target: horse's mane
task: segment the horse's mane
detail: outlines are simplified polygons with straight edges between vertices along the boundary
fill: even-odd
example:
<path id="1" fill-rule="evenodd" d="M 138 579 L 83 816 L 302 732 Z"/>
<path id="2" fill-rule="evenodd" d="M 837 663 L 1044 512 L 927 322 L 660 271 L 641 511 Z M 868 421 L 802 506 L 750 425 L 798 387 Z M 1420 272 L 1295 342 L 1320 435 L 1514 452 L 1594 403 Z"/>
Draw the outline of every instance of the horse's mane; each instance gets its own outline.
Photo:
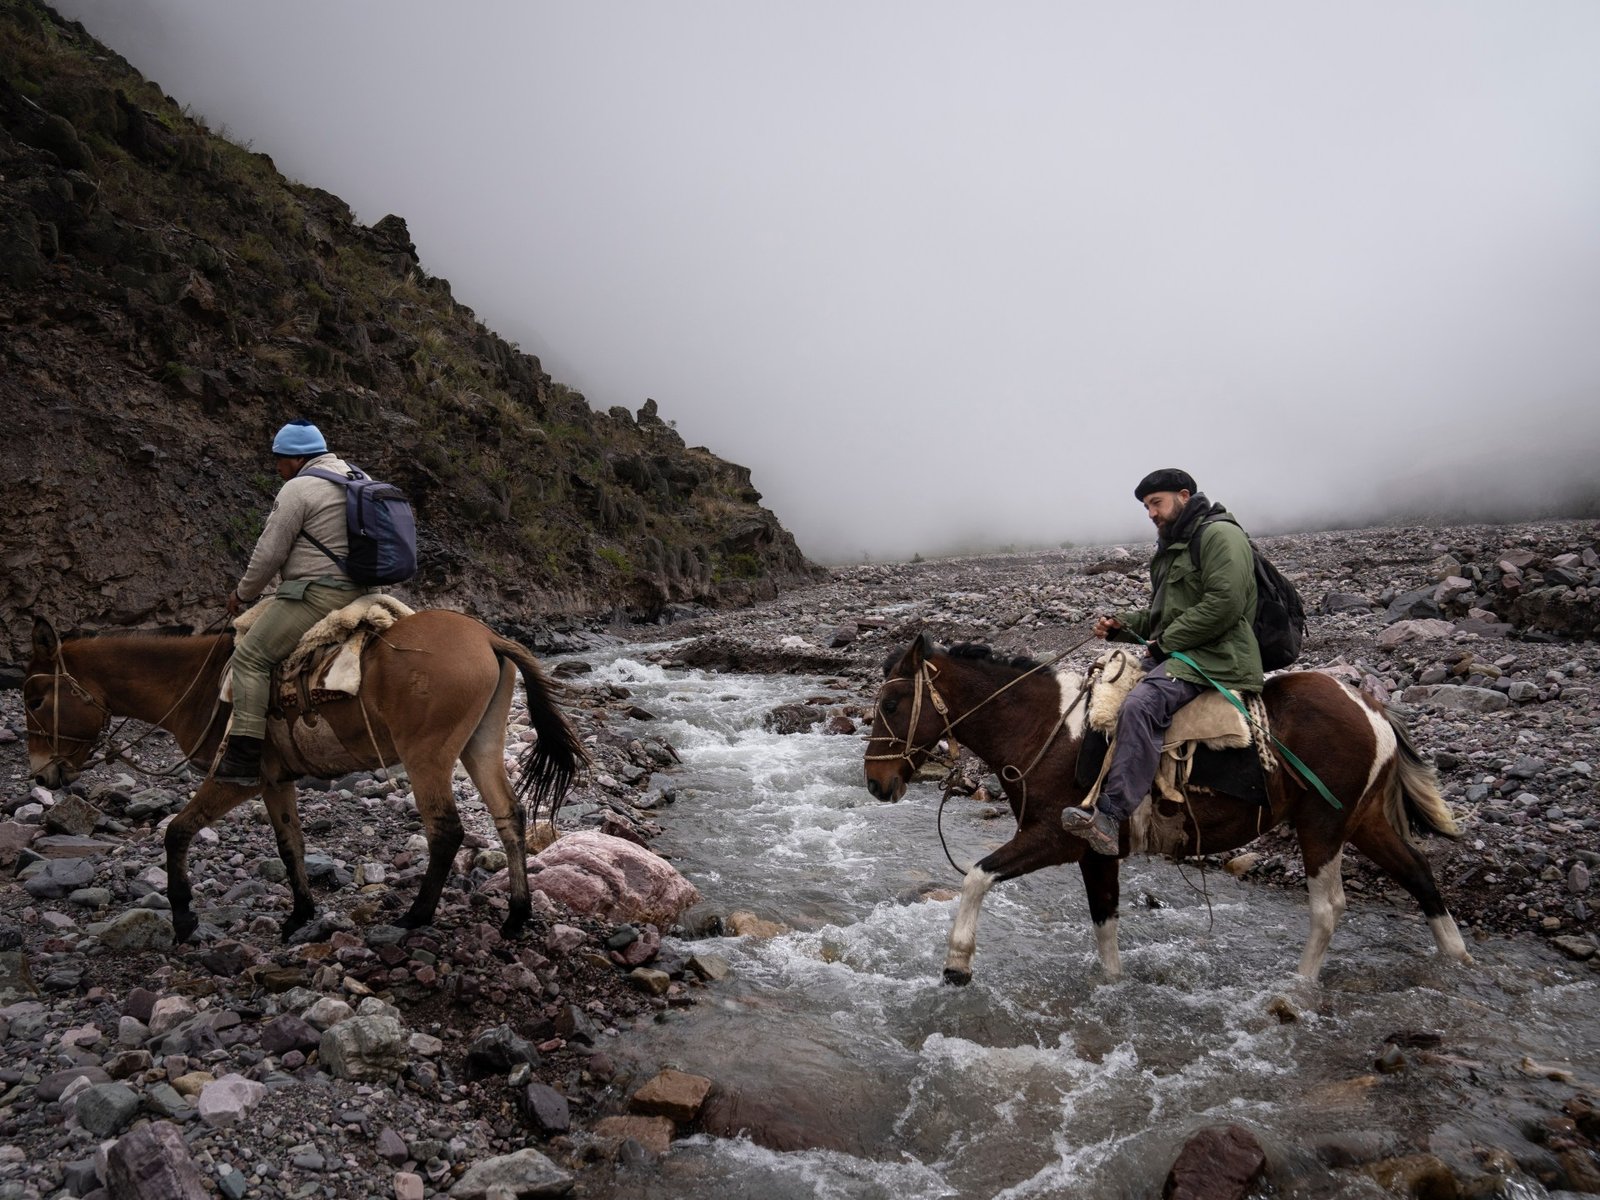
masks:
<path id="1" fill-rule="evenodd" d="M 74 630 L 60 634 L 60 640 L 64 642 L 114 637 L 133 639 L 179 638 L 196 635 L 196 630 L 190 625 L 162 626 L 155 629 L 142 629 L 117 631 L 113 630 Z"/>
<path id="2" fill-rule="evenodd" d="M 1025 656 L 997 655 L 991 646 L 979 643 L 958 643 L 949 647 L 947 653 L 954 658 L 985 661 L 990 664 L 1018 674 L 1036 669 L 1041 665 L 1039 660 Z"/>
<path id="3" fill-rule="evenodd" d="M 980 643 L 956 643 L 940 649 L 951 657 L 981 663 L 1004 670 L 1014 677 L 1037 668 L 1042 664 L 1036 659 L 1024 656 L 997 655 L 991 646 Z M 896 649 L 889 651 L 882 664 L 883 675 L 887 678 L 904 655 L 904 651 Z"/>

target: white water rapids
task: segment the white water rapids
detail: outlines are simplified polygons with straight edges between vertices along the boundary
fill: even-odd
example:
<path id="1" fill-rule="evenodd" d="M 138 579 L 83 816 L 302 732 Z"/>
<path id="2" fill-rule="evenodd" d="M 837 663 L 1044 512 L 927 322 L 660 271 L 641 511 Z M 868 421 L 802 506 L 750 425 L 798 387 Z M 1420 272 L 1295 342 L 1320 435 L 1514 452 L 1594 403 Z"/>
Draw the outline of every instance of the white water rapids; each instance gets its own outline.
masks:
<path id="1" fill-rule="evenodd" d="M 629 1035 L 643 1069 L 661 1063 L 712 1077 L 754 1136 L 690 1138 L 657 1164 L 616 1171 L 613 1194 L 625 1197 L 1155 1197 L 1183 1140 L 1203 1126 L 1243 1123 L 1266 1145 L 1276 1181 L 1299 1196 L 1384 1196 L 1367 1176 L 1328 1165 L 1428 1150 L 1463 1174 L 1483 1170 L 1485 1147 L 1504 1146 L 1525 1163 L 1498 1194 L 1546 1195 L 1529 1173 L 1548 1152 L 1523 1138 L 1523 1122 L 1548 1115 L 1574 1088 L 1523 1063 L 1559 1066 L 1592 1089 L 1600 1078 L 1600 1008 L 1594 976 L 1535 946 L 1500 940 L 1470 943 L 1480 965 L 1467 970 L 1434 958 L 1431 937 L 1414 904 L 1353 895 L 1319 988 L 1297 985 L 1291 976 L 1307 929 L 1306 897 L 1209 873 L 1210 909 L 1174 865 L 1138 859 L 1124 867 L 1122 939 L 1125 979 L 1102 980 L 1078 871 L 1061 867 L 996 886 L 983 907 L 972 985 L 954 989 L 940 980 L 954 900 L 919 899 L 928 886 L 958 887 L 934 831 L 938 789 L 919 783 L 898 806 L 874 802 L 863 786 L 861 737 L 768 733 L 760 720 L 773 706 L 823 692 L 821 679 L 667 671 L 639 660 L 637 647 L 598 667 L 590 679 L 621 684 L 660 719 L 638 728 L 670 739 L 684 766 L 658 778 L 680 797 L 659 815 L 667 832 L 654 844 L 700 887 L 710 912 L 748 909 L 791 928 L 779 938 L 684 943 L 728 958 L 735 975 L 701 993 L 701 1003 Z M 1013 822 L 956 799 L 945 812 L 946 835 L 963 866 L 1010 837 Z M 1405 1070 L 1380 1076 L 1372 1068 L 1388 1034 L 1421 1028 L 1443 1034 L 1437 1052 L 1408 1051 Z M 1302 1019 L 1281 1025 L 1267 1005 L 1280 992 L 1293 997 Z"/>

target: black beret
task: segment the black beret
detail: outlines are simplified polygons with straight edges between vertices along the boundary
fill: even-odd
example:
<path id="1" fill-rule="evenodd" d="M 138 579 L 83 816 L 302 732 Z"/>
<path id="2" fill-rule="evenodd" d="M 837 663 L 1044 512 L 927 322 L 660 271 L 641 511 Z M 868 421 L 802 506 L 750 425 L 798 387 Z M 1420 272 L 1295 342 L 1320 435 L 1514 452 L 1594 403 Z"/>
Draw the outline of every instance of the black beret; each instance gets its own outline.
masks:
<path id="1" fill-rule="evenodd" d="M 1193 494 L 1199 491 L 1197 485 L 1191 474 L 1176 468 L 1163 468 L 1152 472 L 1143 478 L 1135 489 L 1135 498 L 1142 501 L 1150 494 L 1157 492 L 1175 492 L 1186 490 Z"/>

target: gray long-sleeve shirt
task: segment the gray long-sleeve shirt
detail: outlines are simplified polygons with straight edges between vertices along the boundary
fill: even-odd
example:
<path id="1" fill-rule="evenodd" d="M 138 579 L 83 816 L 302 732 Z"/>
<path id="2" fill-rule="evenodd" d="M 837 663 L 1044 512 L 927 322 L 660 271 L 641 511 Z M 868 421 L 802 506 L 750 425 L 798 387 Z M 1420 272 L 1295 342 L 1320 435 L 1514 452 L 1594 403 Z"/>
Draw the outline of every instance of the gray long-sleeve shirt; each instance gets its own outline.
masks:
<path id="1" fill-rule="evenodd" d="M 346 519 L 346 489 L 340 485 L 305 473 L 308 469 L 316 468 L 342 474 L 349 470 L 348 465 L 330 452 L 311 458 L 295 477 L 283 483 L 236 592 L 247 603 L 257 598 L 276 575 L 286 583 L 301 580 L 350 584 L 338 565 L 300 534 L 303 529 L 342 558 L 349 553 Z"/>

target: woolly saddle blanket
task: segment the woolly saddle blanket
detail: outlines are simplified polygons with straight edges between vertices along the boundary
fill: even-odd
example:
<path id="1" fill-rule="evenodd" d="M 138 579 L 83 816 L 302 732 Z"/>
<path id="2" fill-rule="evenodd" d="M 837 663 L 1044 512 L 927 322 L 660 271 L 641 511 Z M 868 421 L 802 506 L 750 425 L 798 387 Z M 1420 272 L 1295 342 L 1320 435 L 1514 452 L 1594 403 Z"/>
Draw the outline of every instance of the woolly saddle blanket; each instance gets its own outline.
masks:
<path id="1" fill-rule="evenodd" d="M 1183 805 L 1187 790 L 1196 786 L 1236 795 L 1234 787 L 1216 787 L 1195 777 L 1196 754 L 1202 751 L 1235 751 L 1229 757 L 1237 765 L 1252 756 L 1237 753 L 1253 746 L 1261 775 L 1276 769 L 1275 757 L 1270 752 L 1266 708 L 1258 694 L 1244 693 L 1241 697 L 1249 713 L 1249 721 L 1222 693 L 1209 689 L 1177 711 L 1165 735 L 1151 796 L 1135 815 L 1131 833 L 1135 846 L 1157 853 L 1173 853 L 1169 843 L 1183 836 L 1181 817 L 1171 829 L 1163 829 L 1159 809 Z M 1089 698 L 1087 722 L 1091 730 L 1101 735 L 1102 745 L 1114 745 L 1120 708 L 1145 673 L 1134 654 L 1116 648 L 1097 663 L 1099 676 Z M 1095 803 L 1112 755 L 1107 746 L 1084 805 Z M 1168 803 L 1159 806 L 1151 803 L 1156 798 Z M 1258 768 L 1249 764 L 1248 771 L 1253 775 Z M 1079 778 L 1087 786 L 1091 780 Z"/>
<path id="2" fill-rule="evenodd" d="M 376 593 L 363 595 L 311 626 L 275 672 L 280 703 L 299 708 L 308 700 L 358 695 L 361 679 L 361 652 L 369 639 L 415 611 L 393 596 Z M 247 632 L 262 610 L 260 602 L 236 618 L 233 624 L 237 635 Z M 222 701 L 232 702 L 232 670 L 223 674 Z"/>

